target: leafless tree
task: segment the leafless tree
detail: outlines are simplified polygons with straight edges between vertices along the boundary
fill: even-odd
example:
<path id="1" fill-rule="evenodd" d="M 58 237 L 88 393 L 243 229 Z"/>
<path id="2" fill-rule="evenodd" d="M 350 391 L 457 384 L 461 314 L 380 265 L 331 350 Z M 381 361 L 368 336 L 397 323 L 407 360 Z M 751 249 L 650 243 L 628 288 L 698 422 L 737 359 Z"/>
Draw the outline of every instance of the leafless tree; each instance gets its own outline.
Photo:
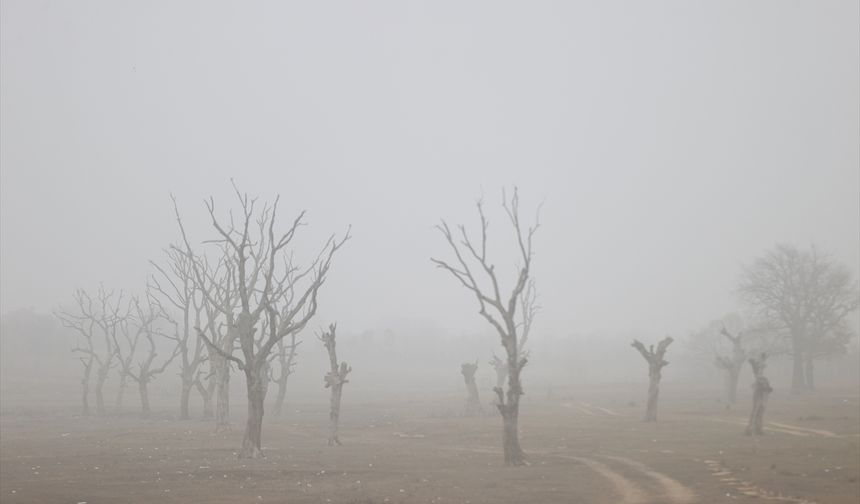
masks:
<path id="1" fill-rule="evenodd" d="M 338 435 L 340 410 L 343 385 L 348 382 L 347 376 L 353 369 L 344 361 L 338 362 L 336 350 L 336 324 L 331 324 L 327 330 L 320 333 L 318 337 L 327 350 L 329 358 L 330 368 L 324 379 L 325 388 L 331 388 L 330 405 L 330 434 L 328 440 L 329 446 L 341 445 Z"/>
<path id="2" fill-rule="evenodd" d="M 750 358 L 749 362 L 752 368 L 755 379 L 753 386 L 753 406 L 749 421 L 745 431 L 745 435 L 763 435 L 763 417 L 769 395 L 773 390 L 770 385 L 768 380 L 763 374 L 766 366 L 767 354 L 762 352 L 758 357 Z"/>
<path id="3" fill-rule="evenodd" d="M 96 374 L 95 392 L 97 415 L 106 415 L 103 388 L 111 369 L 115 366 L 116 349 L 114 344 L 116 332 L 123 319 L 121 311 L 123 294 L 105 290 L 101 284 L 94 299 L 82 289 L 77 289 L 74 296 L 76 307 L 74 313 L 61 309 L 54 313 L 64 326 L 74 330 L 83 337 L 83 345 L 79 344 L 72 351 L 83 356 L 84 374 L 82 397 L 84 414 L 88 414 L 89 376 L 95 364 Z M 99 345 L 96 340 L 100 340 L 104 343 Z"/>
<path id="4" fill-rule="evenodd" d="M 495 267 L 487 258 L 487 234 L 489 223 L 485 216 L 481 199 L 477 203 L 481 229 L 480 242 L 476 244 L 469 236 L 464 226 L 459 225 L 459 236 L 455 237 L 446 221 L 437 226 L 453 251 L 456 261 L 452 263 L 432 258 L 432 262 L 452 275 L 463 286 L 474 294 L 479 304 L 479 314 L 497 330 L 507 355 L 508 379 L 507 392 L 498 386 L 495 390 L 498 400 L 498 407 L 503 420 L 503 443 L 505 463 L 509 465 L 525 465 L 525 457 L 519 443 L 518 434 L 519 401 L 523 391 L 520 376 L 529 358 L 521 352 L 523 322 L 517 317 L 517 309 L 522 300 L 521 296 L 530 282 L 533 237 L 539 226 L 538 220 L 524 231 L 521 223 L 518 193 L 515 189 L 510 201 L 503 191 L 503 207 L 514 230 L 518 252 L 522 262 L 515 283 L 507 299 L 503 299 Z M 481 286 L 470 263 L 477 264 L 477 271 L 482 273 L 491 287 Z"/>
<path id="5" fill-rule="evenodd" d="M 286 232 L 276 235 L 275 227 L 279 198 L 257 213 L 257 201 L 235 189 L 241 211 L 238 222 L 231 216 L 225 225 L 216 215 L 214 199 L 206 200 L 206 207 L 217 235 L 210 243 L 216 244 L 220 253 L 219 264 L 227 274 L 219 280 L 205 275 L 177 214 L 185 245 L 185 251 L 191 260 L 197 283 L 207 304 L 225 318 L 227 338 L 235 338 L 241 351 L 241 358 L 210 339 L 202 329 L 197 332 L 215 353 L 235 364 L 244 373 L 248 400 L 248 414 L 240 458 L 254 458 L 262 456 L 261 441 L 265 394 L 268 381 L 268 357 L 278 341 L 302 330 L 317 311 L 319 289 L 324 284 L 334 255 L 349 238 L 349 231 L 339 240 L 331 235 L 316 258 L 307 268 L 297 267 L 288 248 L 303 222 L 305 212 L 301 212 L 293 221 Z M 267 317 L 267 331 L 259 331 L 262 317 Z"/>
<path id="6" fill-rule="evenodd" d="M 813 247 L 809 250 L 802 250 L 789 245 L 778 245 L 744 269 L 739 288 L 741 296 L 769 323 L 789 340 L 793 359 L 792 392 L 797 393 L 812 389 L 814 385 L 813 373 L 814 361 L 818 357 L 844 351 L 852 333 L 850 326 L 847 322 L 849 315 L 858 308 L 860 301 L 856 284 L 849 269 Z"/>
<path id="7" fill-rule="evenodd" d="M 276 378 L 274 375 L 274 366 L 270 365 L 273 375 L 271 380 L 277 384 L 278 389 L 272 413 L 276 416 L 280 416 L 283 411 L 288 381 L 289 377 L 293 374 L 295 366 L 295 359 L 297 355 L 297 349 L 301 342 L 297 340 L 297 333 L 290 334 L 290 342 L 288 343 L 283 339 L 279 340 L 277 344 L 277 351 L 272 354 L 273 358 L 272 361 L 277 360 L 278 364 L 278 374 Z"/>
<path id="8" fill-rule="evenodd" d="M 465 414 L 468 416 L 483 414 L 483 409 L 480 402 L 479 394 L 475 378 L 475 374 L 478 367 L 477 358 L 474 363 L 465 363 L 461 365 L 461 373 L 463 376 L 467 391 L 467 396 L 465 408 Z"/>
<path id="9" fill-rule="evenodd" d="M 496 380 L 494 388 L 503 388 L 508 375 L 507 362 L 494 354 L 489 362 L 490 365 L 494 370 L 496 374 Z M 494 395 L 493 404 L 495 407 L 497 398 Z"/>
<path id="10" fill-rule="evenodd" d="M 114 333 L 114 345 L 118 370 L 119 380 L 115 405 L 115 411 L 118 413 L 122 410 L 123 400 L 127 385 L 129 373 L 132 369 L 134 360 L 143 329 L 141 325 L 134 329 L 130 328 L 130 319 L 132 315 L 132 308 L 134 301 L 133 299 L 128 302 L 128 307 L 124 312 L 120 320 L 117 333 L 123 337 L 121 339 Z"/>
<path id="11" fill-rule="evenodd" d="M 736 403 L 737 397 L 737 386 L 740 372 L 746 359 L 746 352 L 743 347 L 742 332 L 739 331 L 733 335 L 723 326 L 720 330 L 720 334 L 731 343 L 731 353 L 728 355 L 718 355 L 715 360 L 715 365 L 725 372 L 725 386 L 726 400 L 728 405 L 732 405 Z"/>
<path id="12" fill-rule="evenodd" d="M 164 251 L 166 258 L 164 267 L 154 261 L 149 261 L 156 271 L 149 279 L 148 289 L 179 314 L 180 320 L 176 322 L 177 331 L 170 337 L 176 341 L 179 357 L 181 385 L 180 394 L 179 419 L 186 420 L 190 418 L 189 406 L 191 391 L 200 377 L 200 368 L 207 358 L 204 342 L 192 327 L 201 327 L 201 313 L 203 309 L 194 279 L 194 272 L 188 255 L 182 252 L 182 247 L 172 246 Z M 211 395 L 202 393 L 205 404 Z"/>
<path id="13" fill-rule="evenodd" d="M 664 359 L 668 346 L 675 340 L 668 336 L 658 343 L 656 351 L 653 344 L 647 348 L 640 341 L 636 340 L 631 344 L 643 357 L 649 365 L 649 386 L 646 412 L 644 420 L 647 422 L 656 422 L 659 391 L 659 385 L 662 375 L 662 368 L 670 363 Z"/>
<path id="14" fill-rule="evenodd" d="M 139 298 L 133 298 L 131 302 L 132 306 L 130 318 L 123 324 L 123 332 L 127 334 L 134 334 L 133 339 L 144 338 L 145 353 L 141 359 L 136 362 L 137 367 L 131 366 L 123 372 L 137 384 L 141 403 L 141 416 L 148 417 L 151 412 L 148 389 L 148 385 L 158 375 L 163 373 L 180 352 L 179 345 L 174 346 L 170 356 L 162 360 L 159 366 L 155 364 L 158 357 L 156 337 L 167 338 L 169 337 L 156 326 L 161 321 L 167 321 L 168 319 L 163 309 L 151 296 L 147 296 L 146 303 L 142 304 Z M 169 339 L 179 339 L 178 335 Z"/>

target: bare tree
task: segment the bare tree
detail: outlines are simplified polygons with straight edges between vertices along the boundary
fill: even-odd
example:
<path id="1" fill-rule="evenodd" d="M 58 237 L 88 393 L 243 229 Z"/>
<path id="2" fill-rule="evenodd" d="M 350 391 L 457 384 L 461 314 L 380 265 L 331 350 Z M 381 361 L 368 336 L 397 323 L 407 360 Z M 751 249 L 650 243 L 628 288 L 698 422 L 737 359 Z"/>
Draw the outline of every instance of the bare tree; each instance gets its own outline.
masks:
<path id="1" fill-rule="evenodd" d="M 643 357 L 649 365 L 649 386 L 646 413 L 644 419 L 647 422 L 653 422 L 657 421 L 657 411 L 659 391 L 659 385 L 662 375 L 662 368 L 670 363 L 664 359 L 668 346 L 675 340 L 668 336 L 658 343 L 656 351 L 653 344 L 647 348 L 640 341 L 636 340 L 631 344 Z"/>
<path id="2" fill-rule="evenodd" d="M 180 321 L 175 322 L 177 330 L 171 338 L 176 341 L 179 357 L 181 385 L 180 394 L 179 417 L 183 421 L 190 418 L 189 404 L 191 392 L 199 378 L 199 368 L 207 358 L 204 341 L 191 327 L 201 327 L 202 302 L 196 298 L 198 294 L 190 258 L 176 245 L 165 250 L 166 264 L 162 266 L 154 261 L 149 261 L 157 272 L 149 277 L 148 289 L 180 313 Z M 205 403 L 211 395 L 202 394 Z"/>
<path id="3" fill-rule="evenodd" d="M 496 380 L 494 388 L 503 388 L 508 375 L 508 369 L 506 360 L 501 359 L 497 355 L 493 354 L 492 360 L 489 361 L 489 363 L 496 373 Z M 497 406 L 497 398 L 494 394 L 493 401 L 493 405 Z"/>
<path id="4" fill-rule="evenodd" d="M 731 353 L 728 355 L 718 355 L 715 360 L 715 365 L 725 372 L 725 387 L 726 401 L 728 405 L 732 405 L 736 403 L 737 397 L 737 386 L 740 372 L 746 359 L 746 352 L 743 347 L 742 338 L 743 333 L 739 331 L 733 335 L 723 326 L 720 330 L 720 334 L 728 340 L 731 344 Z"/>
<path id="5" fill-rule="evenodd" d="M 74 330 L 84 338 L 84 344 L 75 346 L 73 352 L 83 355 L 85 378 L 82 396 L 85 415 L 89 410 L 88 398 L 89 388 L 89 376 L 95 363 L 96 369 L 96 381 L 95 385 L 96 407 L 97 414 L 102 415 L 106 414 L 103 392 L 103 388 L 111 370 L 115 365 L 116 349 L 114 344 L 116 332 L 123 319 L 121 312 L 123 294 L 105 290 L 101 284 L 94 299 L 82 289 L 77 289 L 74 296 L 76 305 L 75 312 L 60 310 L 55 313 L 63 325 Z M 103 340 L 103 345 L 97 346 L 96 339 Z"/>
<path id="6" fill-rule="evenodd" d="M 248 414 L 240 458 L 254 458 L 262 456 L 261 439 L 265 394 L 268 381 L 268 357 L 278 341 L 303 329 L 316 312 L 318 304 L 318 293 L 328 274 L 333 256 L 349 238 L 349 230 L 340 241 L 331 235 L 316 258 L 306 269 L 296 266 L 288 248 L 303 222 L 305 212 L 301 212 L 284 233 L 275 235 L 275 226 L 279 197 L 270 205 L 264 205 L 261 212 L 256 211 L 256 201 L 235 189 L 242 214 L 237 222 L 231 217 L 225 226 L 216 216 L 214 199 L 206 200 L 206 206 L 218 238 L 209 242 L 217 244 L 221 253 L 219 261 L 227 273 L 220 281 L 206 278 L 177 214 L 185 245 L 185 251 L 191 260 L 196 280 L 207 303 L 224 317 L 228 336 L 238 342 L 242 356 L 238 357 L 214 342 L 200 329 L 198 333 L 215 353 L 232 362 L 244 373 L 248 400 Z M 261 317 L 268 317 L 267 331 L 260 331 Z M 216 294 L 224 291 L 229 299 L 237 299 L 238 303 L 224 302 L 224 297 Z"/>
<path id="7" fill-rule="evenodd" d="M 119 382 L 115 404 L 115 410 L 118 414 L 122 409 L 123 399 L 127 386 L 129 374 L 132 370 L 133 364 L 137 349 L 143 329 L 141 326 L 137 326 L 136 330 L 129 327 L 134 300 L 130 300 L 127 308 L 118 325 L 119 329 L 118 333 L 122 335 L 121 339 L 114 333 L 114 345 L 118 368 Z"/>
<path id="8" fill-rule="evenodd" d="M 278 385 L 278 389 L 273 409 L 273 415 L 280 416 L 283 410 L 287 387 L 289 377 L 293 374 L 295 366 L 295 358 L 297 355 L 297 349 L 301 341 L 297 341 L 297 333 L 290 334 L 290 342 L 286 343 L 285 339 L 279 340 L 277 344 L 277 351 L 272 354 L 272 360 L 278 360 L 278 377 L 272 376 L 272 380 Z M 272 370 L 274 374 L 274 366 L 270 365 Z"/>
<path id="9" fill-rule="evenodd" d="M 126 370 L 125 374 L 137 384 L 141 403 L 141 416 L 148 417 L 151 412 L 148 389 L 149 384 L 157 375 L 162 374 L 180 352 L 179 345 L 175 346 L 170 356 L 162 361 L 160 366 L 155 364 L 158 355 L 155 337 L 169 338 L 155 326 L 161 321 L 168 320 L 163 308 L 149 296 L 144 306 L 137 297 L 132 299 L 132 313 L 125 325 L 125 333 L 134 333 L 135 340 L 141 336 L 145 339 L 146 352 L 142 359 L 138 361 L 136 371 L 133 366 Z M 170 339 L 176 340 L 179 336 Z"/>
<path id="10" fill-rule="evenodd" d="M 809 390 L 814 386 L 813 372 L 814 360 L 822 356 L 844 351 L 852 332 L 847 322 L 849 314 L 856 310 L 860 301 L 857 287 L 848 268 L 812 247 L 808 252 L 789 245 L 778 245 L 744 269 L 739 288 L 741 296 L 769 323 L 789 340 L 793 359 L 792 392 L 796 393 Z"/>
<path id="11" fill-rule="evenodd" d="M 336 324 L 330 324 L 328 331 L 324 331 L 317 337 L 323 343 L 327 350 L 329 358 L 330 368 L 324 379 L 325 388 L 331 388 L 330 407 L 330 434 L 328 440 L 330 446 L 342 444 L 338 436 L 340 409 L 343 385 L 348 382 L 347 376 L 353 369 L 344 361 L 338 362 L 336 350 Z"/>
<path id="12" fill-rule="evenodd" d="M 477 358 L 474 363 L 465 363 L 461 365 L 461 373 L 463 376 L 467 391 L 467 396 L 465 408 L 465 414 L 468 416 L 483 414 L 483 409 L 480 402 L 479 394 L 475 378 L 475 374 L 478 367 Z"/>
<path id="13" fill-rule="evenodd" d="M 753 386 L 753 408 L 745 432 L 746 435 L 763 435 L 763 417 L 769 395 L 772 391 L 769 381 L 763 374 L 766 366 L 767 354 L 762 352 L 757 358 L 750 358 L 749 362 L 752 368 L 755 379 Z"/>
<path id="14" fill-rule="evenodd" d="M 520 375 L 529 358 L 519 350 L 523 342 L 519 335 L 524 326 L 517 316 L 517 309 L 522 300 L 521 295 L 529 283 L 533 255 L 532 242 L 533 236 L 539 226 L 538 220 L 524 232 L 520 217 L 518 192 L 516 188 L 509 202 L 503 191 L 503 207 L 514 230 L 517 247 L 521 262 L 515 285 L 507 299 L 503 299 L 495 268 L 489 261 L 487 255 L 487 239 L 488 223 L 483 210 L 483 203 L 480 199 L 476 204 L 480 220 L 481 232 L 480 243 L 476 245 L 469 237 L 464 225 L 459 226 L 459 238 L 455 238 L 447 222 L 443 220 L 437 228 L 442 233 L 455 255 L 456 262 L 452 263 L 432 258 L 432 262 L 449 273 L 467 289 L 474 294 L 479 304 L 479 314 L 497 330 L 507 355 L 508 379 L 507 392 L 498 386 L 495 390 L 498 400 L 498 407 L 503 420 L 503 443 L 505 463 L 509 465 L 525 465 L 525 457 L 518 440 L 518 421 L 520 397 L 523 393 Z M 477 264 L 490 284 L 489 289 L 480 285 L 469 263 Z"/>

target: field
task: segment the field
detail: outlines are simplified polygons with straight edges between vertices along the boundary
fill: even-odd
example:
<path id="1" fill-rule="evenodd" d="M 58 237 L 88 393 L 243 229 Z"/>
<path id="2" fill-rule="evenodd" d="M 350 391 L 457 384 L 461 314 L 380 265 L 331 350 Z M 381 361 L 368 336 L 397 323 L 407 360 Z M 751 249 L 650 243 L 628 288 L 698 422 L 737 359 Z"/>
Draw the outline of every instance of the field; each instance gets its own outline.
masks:
<path id="1" fill-rule="evenodd" d="M 659 424 L 641 423 L 641 407 L 631 401 L 632 389 L 557 390 L 523 402 L 520 438 L 531 465 L 513 469 L 500 464 L 500 419 L 493 415 L 465 418 L 452 414 L 457 398 L 394 400 L 371 403 L 345 400 L 340 448 L 325 446 L 326 406 L 292 404 L 288 415 L 279 419 L 268 418 L 264 427 L 265 460 L 238 460 L 235 455 L 241 440 L 241 405 L 233 404 L 234 432 L 214 435 L 211 424 L 198 420 L 178 422 L 165 413 L 145 421 L 130 414 L 99 419 L 12 410 L 2 415 L 0 453 L 0 500 L 4 503 L 249 503 L 515 503 L 538 502 L 595 503 L 740 503 L 785 502 L 856 503 L 860 497 L 860 405 L 856 391 L 829 391 L 810 396 L 774 395 L 768 408 L 768 435 L 755 439 L 742 435 L 746 403 L 729 412 L 717 401 L 690 392 L 662 398 Z"/>

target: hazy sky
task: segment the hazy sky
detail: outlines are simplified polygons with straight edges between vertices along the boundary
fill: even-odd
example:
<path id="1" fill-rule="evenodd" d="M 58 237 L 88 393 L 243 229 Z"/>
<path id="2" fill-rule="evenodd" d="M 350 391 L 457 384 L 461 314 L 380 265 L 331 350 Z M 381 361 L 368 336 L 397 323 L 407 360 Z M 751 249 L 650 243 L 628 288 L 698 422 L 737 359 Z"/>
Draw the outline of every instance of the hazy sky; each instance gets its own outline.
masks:
<path id="1" fill-rule="evenodd" d="M 106 285 L 139 291 L 149 270 L 147 262 L 177 235 L 168 193 L 175 192 L 195 242 L 212 237 L 201 198 L 214 194 L 220 210 L 230 207 L 230 176 L 245 190 L 265 198 L 281 193 L 283 220 L 306 208 L 310 225 L 295 242 L 305 254 L 318 248 L 326 234 L 353 226 L 354 238 L 337 259 L 321 299 L 320 324 L 336 319 L 349 332 L 399 319 L 424 318 L 455 332 L 484 330 L 474 299 L 428 260 L 448 252 L 433 226 L 439 217 L 474 225 L 473 199 L 484 193 L 498 245 L 513 245 L 498 206 L 501 187 L 518 184 L 528 213 L 545 200 L 534 263 L 543 311 L 535 330 L 563 334 L 604 329 L 636 329 L 659 334 L 695 328 L 735 307 L 734 289 L 740 266 L 776 242 L 820 245 L 857 270 L 860 255 L 860 12 L 857 1 L 581 2 L 154 2 L 2 1 L 2 75 L 0 91 L 2 149 L 0 311 L 31 306 L 43 311 L 70 300 L 73 288 Z M 498 268 L 514 274 L 508 253 L 497 253 Z"/>

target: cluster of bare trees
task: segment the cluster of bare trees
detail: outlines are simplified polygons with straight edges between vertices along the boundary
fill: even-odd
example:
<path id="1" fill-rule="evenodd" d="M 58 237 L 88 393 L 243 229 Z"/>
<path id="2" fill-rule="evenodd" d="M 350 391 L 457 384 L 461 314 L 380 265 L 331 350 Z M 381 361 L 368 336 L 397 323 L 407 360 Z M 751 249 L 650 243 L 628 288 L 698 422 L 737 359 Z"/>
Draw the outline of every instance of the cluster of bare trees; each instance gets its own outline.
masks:
<path id="1" fill-rule="evenodd" d="M 181 382 L 179 418 L 190 418 L 189 404 L 192 391 L 197 390 L 202 398 L 204 417 L 214 416 L 217 430 L 229 430 L 229 386 L 233 366 L 243 374 L 249 407 L 240 457 L 261 456 L 262 421 L 269 382 L 277 384 L 275 412 L 282 412 L 288 380 L 294 369 L 299 343 L 297 336 L 317 313 L 320 290 L 328 275 L 335 255 L 350 237 L 349 231 L 339 238 L 332 234 L 303 266 L 295 260 L 293 242 L 304 223 L 305 211 L 298 214 L 280 231 L 277 224 L 279 199 L 263 204 L 234 188 L 240 212 L 218 216 L 213 198 L 205 201 L 214 235 L 194 246 L 186 231 L 175 198 L 173 204 L 181 240 L 165 249 L 164 262 L 150 261 L 153 269 L 143 297 L 130 297 L 100 288 L 94 297 L 82 290 L 75 291 L 75 309 L 59 309 L 56 314 L 63 324 L 77 332 L 78 342 L 74 349 L 83 364 L 82 393 L 83 412 L 88 415 L 91 376 L 95 370 L 96 412 L 106 414 L 102 389 L 112 369 L 118 369 L 118 408 L 128 382 L 137 383 L 143 416 L 150 413 L 148 385 L 177 360 Z M 325 385 L 332 388 L 333 442 L 340 443 L 336 429 L 342 387 L 351 368 L 344 363 L 326 375 Z M 335 365 L 334 326 L 321 336 Z M 159 356 L 159 349 L 170 347 L 171 351 Z"/>
<path id="2" fill-rule="evenodd" d="M 281 227 L 278 219 L 279 199 L 263 204 L 236 189 L 237 212 L 220 213 L 211 198 L 204 202 L 211 224 L 211 234 L 202 240 L 192 240 L 183 223 L 175 198 L 173 204 L 181 240 L 165 249 L 162 262 L 153 261 L 144 297 L 129 297 L 100 287 L 93 297 L 81 289 L 75 292 L 75 309 L 58 309 L 56 316 L 79 336 L 74 351 L 82 363 L 82 401 L 84 414 L 89 414 L 90 383 L 95 372 L 96 412 L 106 414 L 103 387 L 113 368 L 119 376 L 117 407 L 129 382 L 137 383 L 143 415 L 149 414 L 148 384 L 177 361 L 181 380 L 179 418 L 188 419 L 191 393 L 196 389 L 203 403 L 203 416 L 214 418 L 216 430 L 229 430 L 229 386 L 234 368 L 244 377 L 248 408 L 240 457 L 254 458 L 262 455 L 262 425 L 269 384 L 277 384 L 273 413 L 282 413 L 288 381 L 296 364 L 299 335 L 317 313 L 320 292 L 331 269 L 333 258 L 350 237 L 349 229 L 340 237 L 332 234 L 302 266 L 295 258 L 294 242 L 305 222 L 303 211 Z M 716 366 L 725 373 L 726 404 L 736 403 L 739 377 L 746 362 L 754 373 L 754 402 L 747 433 L 760 435 L 765 406 L 772 388 L 764 373 L 767 355 L 779 354 L 779 342 L 794 359 L 792 390 L 812 390 L 815 359 L 843 350 L 851 334 L 848 316 L 858 308 L 858 290 L 849 269 L 813 248 L 806 251 L 779 245 L 745 268 L 738 291 L 756 315 L 755 323 L 729 330 L 724 322 L 713 323 L 708 330 Z M 489 223 L 482 200 L 477 200 L 478 234 L 469 233 L 463 224 L 452 229 L 444 219 L 437 227 L 450 248 L 451 260 L 430 259 L 476 298 L 479 314 L 498 333 L 504 356 L 493 355 L 490 365 L 495 370 L 494 405 L 502 419 L 504 462 L 510 466 L 527 463 L 519 441 L 519 405 L 523 390 L 522 373 L 530 358 L 525 346 L 539 308 L 532 271 L 533 239 L 539 227 L 539 211 L 531 225 L 522 221 L 518 191 L 502 193 L 502 206 L 511 232 L 517 265 L 507 290 L 488 252 Z M 342 392 L 352 368 L 336 356 L 336 324 L 317 334 L 330 358 L 323 385 L 331 390 L 329 444 L 337 445 Z M 649 383 L 644 421 L 656 421 L 660 382 L 672 337 L 667 337 L 650 347 L 635 339 L 632 345 L 648 364 Z M 460 366 L 467 391 L 466 413 L 482 412 L 475 376 L 478 360 Z"/>

